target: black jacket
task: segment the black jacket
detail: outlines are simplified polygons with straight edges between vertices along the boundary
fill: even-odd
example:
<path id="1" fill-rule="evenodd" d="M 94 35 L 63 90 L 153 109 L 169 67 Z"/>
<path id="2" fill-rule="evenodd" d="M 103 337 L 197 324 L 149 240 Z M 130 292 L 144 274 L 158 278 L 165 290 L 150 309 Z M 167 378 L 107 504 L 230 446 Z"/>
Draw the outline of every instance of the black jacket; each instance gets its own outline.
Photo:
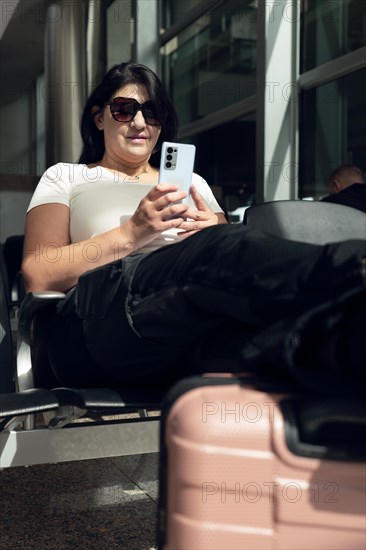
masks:
<path id="1" fill-rule="evenodd" d="M 361 211 L 366 212 L 366 184 L 362 183 L 355 183 L 350 186 L 336 193 L 328 195 L 322 198 L 322 201 L 330 202 L 334 203 L 341 204 L 361 210 Z"/>

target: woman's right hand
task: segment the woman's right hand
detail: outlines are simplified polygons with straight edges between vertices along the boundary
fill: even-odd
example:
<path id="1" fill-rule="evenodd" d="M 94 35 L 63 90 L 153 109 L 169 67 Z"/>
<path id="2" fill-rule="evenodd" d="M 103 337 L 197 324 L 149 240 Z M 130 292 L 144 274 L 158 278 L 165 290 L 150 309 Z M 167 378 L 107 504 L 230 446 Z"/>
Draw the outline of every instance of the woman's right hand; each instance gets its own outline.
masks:
<path id="1" fill-rule="evenodd" d="M 158 184 L 142 200 L 131 218 L 121 225 L 84 241 L 71 243 L 70 234 L 70 211 L 67 206 L 57 203 L 45 204 L 34 208 L 27 214 L 26 221 L 24 255 L 22 267 L 26 291 L 58 290 L 65 292 L 77 283 L 79 277 L 87 271 L 131 254 L 150 242 L 165 230 L 179 226 L 183 221 L 183 215 L 189 209 L 187 204 L 171 204 L 182 199 L 187 195 L 177 191 L 177 186 Z"/>
<path id="2" fill-rule="evenodd" d="M 147 195 L 141 200 L 135 212 L 132 216 L 126 223 L 131 233 L 131 241 L 135 243 L 137 249 L 142 247 L 149 243 L 166 230 L 179 227 L 185 221 L 185 213 L 189 210 L 189 205 L 178 201 L 181 201 L 187 197 L 187 193 L 180 191 L 177 185 L 159 183 L 151 189 Z"/>

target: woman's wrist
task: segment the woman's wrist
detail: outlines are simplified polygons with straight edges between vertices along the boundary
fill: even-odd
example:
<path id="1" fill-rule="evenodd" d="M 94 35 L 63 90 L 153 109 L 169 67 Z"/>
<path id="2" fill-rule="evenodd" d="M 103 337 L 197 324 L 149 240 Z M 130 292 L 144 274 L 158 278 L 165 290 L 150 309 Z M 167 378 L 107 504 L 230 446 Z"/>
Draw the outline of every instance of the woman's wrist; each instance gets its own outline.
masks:
<path id="1" fill-rule="evenodd" d="M 122 244 L 124 248 L 129 254 L 136 251 L 146 243 L 140 242 L 143 240 L 138 235 L 138 231 L 136 226 L 130 218 L 129 220 L 125 222 L 120 226 L 120 230 L 124 238 Z"/>

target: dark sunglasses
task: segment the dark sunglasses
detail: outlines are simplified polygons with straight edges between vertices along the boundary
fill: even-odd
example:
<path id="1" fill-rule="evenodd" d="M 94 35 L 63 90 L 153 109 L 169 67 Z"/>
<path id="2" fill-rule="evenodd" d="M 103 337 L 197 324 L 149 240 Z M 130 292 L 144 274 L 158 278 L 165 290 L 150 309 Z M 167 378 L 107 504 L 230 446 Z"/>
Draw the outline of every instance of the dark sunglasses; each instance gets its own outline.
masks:
<path id="1" fill-rule="evenodd" d="M 111 114 L 115 121 L 127 123 L 133 120 L 140 109 L 146 122 L 146 123 L 152 126 L 160 126 L 161 124 L 154 110 L 154 105 L 152 101 L 148 101 L 142 104 L 141 104 L 136 100 L 132 98 L 116 97 L 105 104 L 110 106 Z"/>

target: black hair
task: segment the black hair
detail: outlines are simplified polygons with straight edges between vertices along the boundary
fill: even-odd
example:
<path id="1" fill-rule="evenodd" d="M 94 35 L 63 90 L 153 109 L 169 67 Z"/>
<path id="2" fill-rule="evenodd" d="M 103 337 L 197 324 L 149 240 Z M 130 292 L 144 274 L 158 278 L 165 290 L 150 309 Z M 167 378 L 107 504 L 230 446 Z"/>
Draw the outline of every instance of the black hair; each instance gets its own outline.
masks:
<path id="1" fill-rule="evenodd" d="M 112 67 L 105 75 L 102 81 L 93 91 L 87 100 L 81 120 L 80 130 L 83 143 L 83 149 L 78 163 L 90 164 L 101 160 L 105 152 L 104 135 L 96 126 L 94 120 L 95 113 L 92 113 L 92 107 L 97 106 L 102 110 L 106 104 L 117 90 L 128 84 L 142 84 L 146 89 L 150 100 L 154 103 L 157 116 L 161 122 L 161 132 L 153 154 L 160 150 L 163 141 L 174 141 L 177 135 L 178 127 L 178 121 L 176 112 L 161 81 L 153 71 L 144 65 L 131 63 L 121 63 Z"/>

